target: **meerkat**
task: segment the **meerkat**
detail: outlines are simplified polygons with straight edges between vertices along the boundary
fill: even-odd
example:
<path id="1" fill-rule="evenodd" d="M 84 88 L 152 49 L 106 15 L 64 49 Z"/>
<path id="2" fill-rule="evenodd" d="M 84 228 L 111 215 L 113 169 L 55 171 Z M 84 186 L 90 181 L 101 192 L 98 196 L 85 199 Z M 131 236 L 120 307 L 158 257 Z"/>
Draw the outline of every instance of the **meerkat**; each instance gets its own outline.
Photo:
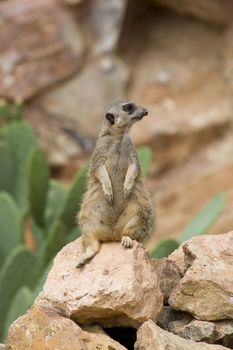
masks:
<path id="1" fill-rule="evenodd" d="M 147 109 L 139 106 L 132 102 L 125 102 L 119 101 L 109 106 L 105 115 L 102 129 L 100 133 L 90 162 L 87 191 L 84 196 L 78 216 L 78 220 L 82 233 L 82 241 L 85 251 L 78 261 L 77 268 L 85 265 L 99 251 L 101 242 L 117 241 L 121 242 L 122 246 L 126 248 L 131 248 L 133 244 L 133 240 L 141 241 L 149 235 L 150 230 L 152 223 L 152 209 L 148 194 L 144 186 L 143 178 L 136 150 L 128 134 L 129 129 L 135 122 L 139 121 L 148 114 Z"/>

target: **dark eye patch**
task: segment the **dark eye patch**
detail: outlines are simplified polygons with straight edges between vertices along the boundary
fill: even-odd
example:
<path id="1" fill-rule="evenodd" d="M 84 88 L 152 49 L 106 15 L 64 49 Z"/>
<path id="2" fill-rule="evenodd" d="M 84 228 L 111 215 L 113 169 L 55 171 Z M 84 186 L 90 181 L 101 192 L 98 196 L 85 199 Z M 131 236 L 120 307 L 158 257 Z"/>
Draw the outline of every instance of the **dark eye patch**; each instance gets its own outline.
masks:
<path id="1" fill-rule="evenodd" d="M 130 114 L 134 112 L 135 108 L 134 104 L 133 103 L 129 103 L 127 104 L 122 106 L 122 110 L 129 113 Z"/>
<path id="2" fill-rule="evenodd" d="M 107 118 L 110 123 L 112 126 L 115 122 L 115 118 L 113 114 L 111 113 L 106 113 L 105 118 L 106 116 L 106 120 Z"/>

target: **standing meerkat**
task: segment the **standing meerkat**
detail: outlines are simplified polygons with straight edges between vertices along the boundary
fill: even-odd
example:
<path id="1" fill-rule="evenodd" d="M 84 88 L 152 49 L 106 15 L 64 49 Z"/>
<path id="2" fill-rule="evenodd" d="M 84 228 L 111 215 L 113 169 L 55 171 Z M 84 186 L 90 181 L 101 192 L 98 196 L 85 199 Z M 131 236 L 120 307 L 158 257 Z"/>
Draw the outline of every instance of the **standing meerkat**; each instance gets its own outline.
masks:
<path id="1" fill-rule="evenodd" d="M 141 119 L 149 113 L 146 109 L 137 105 L 133 102 L 125 102 L 119 101 L 109 106 L 105 116 L 102 129 L 99 136 L 90 162 L 88 187 L 83 199 L 80 211 L 78 215 L 78 219 L 82 232 L 82 240 L 85 252 L 80 258 L 76 267 L 80 267 L 85 264 L 99 251 L 101 242 L 118 241 L 126 248 L 131 248 L 133 244 L 133 240 L 142 241 L 149 234 L 152 222 L 152 209 L 148 195 L 144 185 L 140 166 L 136 151 L 128 134 L 129 129 L 133 124 Z"/>

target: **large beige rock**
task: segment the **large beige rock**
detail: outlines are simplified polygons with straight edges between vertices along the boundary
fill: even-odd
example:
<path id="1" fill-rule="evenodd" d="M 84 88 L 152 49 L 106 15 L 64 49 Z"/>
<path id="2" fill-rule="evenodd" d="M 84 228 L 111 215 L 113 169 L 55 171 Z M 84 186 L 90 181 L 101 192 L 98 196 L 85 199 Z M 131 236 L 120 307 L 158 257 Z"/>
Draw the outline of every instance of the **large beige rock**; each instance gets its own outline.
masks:
<path id="1" fill-rule="evenodd" d="M 81 269 L 76 268 L 78 258 L 82 251 L 81 238 L 64 247 L 55 259 L 53 267 L 49 274 L 43 290 L 37 302 L 40 305 L 53 309 L 59 313 L 75 320 L 82 324 L 86 324 L 96 322 L 101 325 L 109 327 L 114 326 L 131 326 L 136 328 L 146 320 L 151 319 L 156 320 L 161 310 L 163 299 L 160 291 L 158 278 L 154 267 L 145 249 L 140 244 L 135 241 L 132 249 L 125 249 L 118 243 L 103 244 L 99 253 L 86 265 Z"/>
<path id="2" fill-rule="evenodd" d="M 109 0 L 105 1 L 101 0 L 93 0 L 88 13 L 86 20 L 87 30 L 89 31 L 92 43 L 92 54 L 100 54 L 112 52 L 116 49 L 121 31 L 126 8 L 127 4 L 127 0 Z"/>
<path id="3" fill-rule="evenodd" d="M 44 89 L 59 81 L 72 75 L 79 67 L 83 49 L 80 43 L 81 36 L 75 35 L 75 40 L 70 34 L 69 28 L 72 24 L 71 18 L 67 21 L 63 16 L 59 8 L 54 0 L 33 1 L 27 0 L 20 1 L 14 0 L 9 2 L 3 2 L 0 7 L 1 16 L 0 27 L 0 96 L 13 99 L 19 96 L 26 100 L 33 97 Z"/>
<path id="4" fill-rule="evenodd" d="M 163 330 L 156 325 L 153 321 L 149 320 L 142 325 L 139 329 L 137 333 L 137 341 L 135 345 L 135 350 L 168 350 L 166 349 L 173 350 L 226 350 L 226 348 L 222 346 L 216 345 L 211 345 L 201 342 L 198 343 L 191 340 L 187 340 L 180 337 L 169 332 Z"/>
<path id="5" fill-rule="evenodd" d="M 156 170 L 167 169 L 172 166 L 188 160 L 199 150 L 226 132 L 227 127 L 232 121 L 232 113 L 231 94 L 224 72 L 224 59 L 220 62 L 219 58 L 222 54 L 222 33 L 213 27 L 191 18 L 187 18 L 170 13 L 163 13 L 148 16 L 139 28 L 136 36 L 132 36 L 135 32 L 134 27 L 129 33 L 126 43 L 131 42 L 130 47 L 127 46 L 127 58 L 132 60 L 137 57 L 134 64 L 134 70 L 135 78 L 130 86 L 130 96 L 141 104 L 146 105 L 149 111 L 149 116 L 130 131 L 134 139 L 139 144 L 148 144 L 155 150 Z M 139 50 L 134 48 L 140 42 Z"/>
<path id="6" fill-rule="evenodd" d="M 54 312 L 37 306 L 35 306 L 24 315 L 19 318 L 11 325 L 6 342 L 6 349 L 11 350 L 82 350 L 94 350 L 92 349 L 107 350 L 111 349 L 118 350 L 126 350 L 126 348 L 110 338 L 110 337 L 102 333 L 91 333 L 84 331 L 76 324 L 71 320 L 60 316 Z"/>
<path id="7" fill-rule="evenodd" d="M 233 17 L 233 5 L 231 0 L 197 0 L 193 1 L 185 0 L 179 1 L 181 0 L 153 0 L 154 3 L 160 4 L 168 7 L 176 11 L 186 15 L 191 15 L 207 21 L 222 25 L 226 24 L 231 22 Z"/>
<path id="8" fill-rule="evenodd" d="M 233 210 L 233 161 L 232 157 L 233 149 L 233 140 L 231 130 L 229 128 L 229 134 L 222 138 L 201 149 L 197 154 L 193 154 L 187 162 L 181 166 L 175 167 L 165 174 L 157 178 L 156 185 L 156 192 L 154 196 L 154 206 L 155 204 L 158 220 L 158 229 L 148 242 L 148 246 L 151 250 L 156 245 L 156 241 L 165 237 L 179 237 L 184 228 L 201 209 L 219 192 L 224 192 L 227 198 L 224 209 L 210 228 L 208 233 L 218 234 L 222 232 L 229 232 L 233 226 L 233 218 L 232 214 Z M 182 260 L 182 251 L 180 250 L 175 253 L 178 266 L 182 266 L 179 260 Z"/>
<path id="9" fill-rule="evenodd" d="M 233 300 L 232 296 L 233 284 L 233 232 L 216 236 L 210 235 L 195 237 L 188 241 L 178 249 L 183 250 L 184 258 L 184 276 L 173 290 L 169 299 L 169 304 L 176 309 L 189 312 L 199 319 L 204 320 L 210 320 L 233 319 Z"/>
<path id="10" fill-rule="evenodd" d="M 97 58 L 84 69 L 81 74 L 68 81 L 64 84 L 54 89 L 50 92 L 45 94 L 37 103 L 50 114 L 56 116 L 61 116 L 72 122 L 73 129 L 86 135 L 95 138 L 100 130 L 104 116 L 105 111 L 108 104 L 115 100 L 124 98 L 129 77 L 129 73 L 125 64 L 119 59 L 114 56 Z"/>

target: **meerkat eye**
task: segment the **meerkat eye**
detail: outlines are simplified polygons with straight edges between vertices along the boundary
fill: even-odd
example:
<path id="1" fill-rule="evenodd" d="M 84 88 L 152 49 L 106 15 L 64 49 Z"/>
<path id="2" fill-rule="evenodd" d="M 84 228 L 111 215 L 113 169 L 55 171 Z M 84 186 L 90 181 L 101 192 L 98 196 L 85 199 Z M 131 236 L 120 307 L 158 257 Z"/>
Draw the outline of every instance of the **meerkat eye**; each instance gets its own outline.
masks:
<path id="1" fill-rule="evenodd" d="M 111 125 L 113 125 L 115 122 L 115 118 L 113 114 L 111 113 L 107 113 L 105 117 L 107 118 Z"/>
<path id="2" fill-rule="evenodd" d="M 134 104 L 133 103 L 129 103 L 125 105 L 121 108 L 125 111 L 128 112 L 133 112 L 134 110 Z"/>

